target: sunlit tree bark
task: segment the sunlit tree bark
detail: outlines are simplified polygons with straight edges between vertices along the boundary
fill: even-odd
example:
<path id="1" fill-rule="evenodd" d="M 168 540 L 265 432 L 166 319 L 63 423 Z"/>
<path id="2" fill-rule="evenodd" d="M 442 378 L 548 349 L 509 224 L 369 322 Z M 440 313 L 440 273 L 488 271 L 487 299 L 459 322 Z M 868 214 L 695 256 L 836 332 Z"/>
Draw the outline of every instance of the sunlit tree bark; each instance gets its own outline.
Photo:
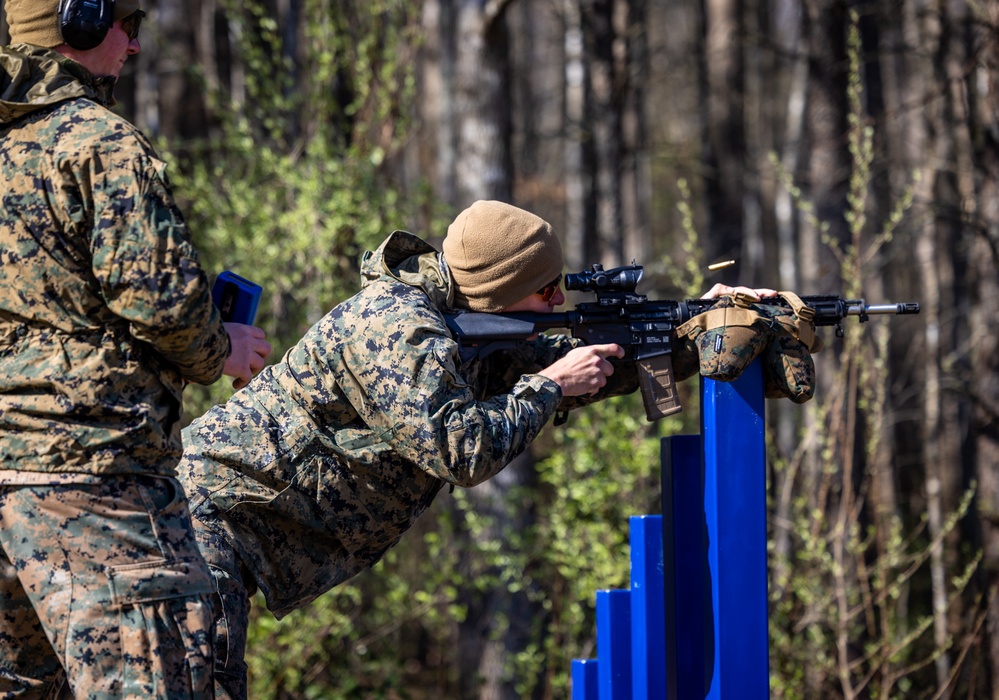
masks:
<path id="1" fill-rule="evenodd" d="M 999 55 L 999 43 L 996 38 L 999 27 L 999 6 L 993 2 L 980 6 L 974 18 L 978 24 L 974 35 L 980 43 L 981 59 L 977 69 L 968 74 L 966 83 L 974 111 L 971 121 L 973 130 L 977 216 L 971 223 L 970 274 L 975 302 L 969 316 L 970 374 L 959 383 L 959 390 L 966 393 L 971 403 L 972 434 L 969 459 L 975 465 L 979 488 L 978 513 L 985 559 L 982 592 L 987 610 L 986 641 L 987 672 L 994 692 L 999 674 L 999 505 L 999 359 L 999 204 Z"/>
<path id="2" fill-rule="evenodd" d="M 746 162 L 745 103 L 745 75 L 741 40 L 744 34 L 744 3 L 740 0 L 701 0 L 699 66 L 702 163 L 704 167 L 705 207 L 708 219 L 703 245 L 707 259 L 704 263 L 726 258 L 737 259 L 731 275 L 738 280 L 741 274 L 740 262 L 745 223 L 744 178 Z"/>

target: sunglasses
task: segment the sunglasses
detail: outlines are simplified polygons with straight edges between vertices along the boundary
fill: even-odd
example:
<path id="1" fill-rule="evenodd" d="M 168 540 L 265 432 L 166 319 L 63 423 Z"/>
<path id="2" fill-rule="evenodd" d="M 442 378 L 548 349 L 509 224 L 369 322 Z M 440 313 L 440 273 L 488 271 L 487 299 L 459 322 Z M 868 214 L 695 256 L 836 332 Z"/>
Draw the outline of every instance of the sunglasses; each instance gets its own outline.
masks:
<path id="1" fill-rule="evenodd" d="M 553 281 L 537 292 L 545 302 L 550 302 L 552 298 L 556 295 L 559 290 L 559 287 L 562 280 L 562 276 L 560 273 Z"/>
<path id="2" fill-rule="evenodd" d="M 145 11 L 139 10 L 127 16 L 121 20 L 121 28 L 128 36 L 130 41 L 135 40 L 138 36 L 142 19 L 145 15 Z"/>

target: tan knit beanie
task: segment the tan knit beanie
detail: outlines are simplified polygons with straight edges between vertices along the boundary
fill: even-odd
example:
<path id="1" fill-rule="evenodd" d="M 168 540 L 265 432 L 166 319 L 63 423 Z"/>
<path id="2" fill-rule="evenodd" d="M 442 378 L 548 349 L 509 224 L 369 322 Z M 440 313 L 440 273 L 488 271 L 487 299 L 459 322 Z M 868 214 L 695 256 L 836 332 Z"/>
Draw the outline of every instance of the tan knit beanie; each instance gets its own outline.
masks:
<path id="1" fill-rule="evenodd" d="M 485 312 L 495 312 L 543 288 L 562 272 L 563 258 L 561 245 L 550 224 L 533 214 L 503 202 L 479 200 L 461 212 L 450 226 L 443 244 L 444 257 L 456 286 L 455 307 Z"/>
<path id="2" fill-rule="evenodd" d="M 58 12 L 59 0 L 5 0 L 5 11 L 10 33 L 11 44 L 25 43 L 52 49 L 64 43 L 59 27 Z M 117 21 L 139 10 L 139 0 L 115 0 L 113 19 Z"/>

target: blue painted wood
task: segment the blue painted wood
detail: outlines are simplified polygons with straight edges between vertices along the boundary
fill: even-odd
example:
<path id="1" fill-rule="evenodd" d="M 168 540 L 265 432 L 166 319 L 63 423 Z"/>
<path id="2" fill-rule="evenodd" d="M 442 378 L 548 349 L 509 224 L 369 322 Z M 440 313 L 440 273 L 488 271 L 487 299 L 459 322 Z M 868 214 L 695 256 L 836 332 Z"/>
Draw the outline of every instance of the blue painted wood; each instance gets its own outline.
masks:
<path id="1" fill-rule="evenodd" d="M 665 621 L 668 700 L 761 700 L 769 697 L 769 665 L 767 615 L 765 444 L 765 413 L 761 363 L 755 362 L 734 382 L 701 381 L 701 435 L 674 436 L 663 441 L 662 456 L 665 592 Z"/>
<path id="2" fill-rule="evenodd" d="M 704 512 L 713 617 L 714 660 L 708 694 L 703 697 L 727 700 L 762 700 L 769 697 L 769 667 L 767 613 L 766 486 L 765 423 L 762 363 L 755 362 L 733 383 L 704 380 L 702 386 L 702 435 L 704 451 Z"/>
<path id="3" fill-rule="evenodd" d="M 684 700 L 704 698 L 708 690 L 714 666 L 711 582 L 707 556 L 708 546 L 704 507 L 704 481 L 702 440 L 700 435 L 677 435 L 664 440 L 662 446 L 662 488 L 665 605 L 666 697 L 670 700 Z"/>
<path id="4" fill-rule="evenodd" d="M 662 443 L 662 504 L 664 516 L 639 516 L 631 519 L 632 571 L 630 591 L 596 591 L 598 660 L 573 660 L 573 700 L 660 700 L 766 700 L 769 696 L 769 659 L 767 617 L 765 435 L 762 363 L 755 362 L 733 383 L 701 380 L 701 435 L 673 436 Z"/>
<path id="5" fill-rule="evenodd" d="M 571 666 L 571 700 L 599 700 L 599 688 L 598 683 L 599 663 L 598 659 L 573 659 Z"/>
<path id="6" fill-rule="evenodd" d="M 666 670 L 664 613 L 664 569 L 662 539 L 663 529 L 662 516 L 656 515 L 632 516 L 629 520 L 631 556 L 631 639 L 632 671 L 632 697 L 641 699 L 665 698 Z"/>
<path id="7" fill-rule="evenodd" d="M 630 590 L 598 590 L 596 594 L 597 655 L 599 661 L 598 672 L 599 700 L 632 700 L 632 695 Z"/>

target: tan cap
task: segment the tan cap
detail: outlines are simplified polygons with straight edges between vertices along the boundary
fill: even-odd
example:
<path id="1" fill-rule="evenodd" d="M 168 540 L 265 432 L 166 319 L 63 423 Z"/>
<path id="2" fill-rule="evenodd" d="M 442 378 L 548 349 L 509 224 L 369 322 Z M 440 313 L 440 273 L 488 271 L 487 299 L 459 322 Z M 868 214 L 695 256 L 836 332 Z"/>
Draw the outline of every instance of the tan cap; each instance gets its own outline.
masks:
<path id="1" fill-rule="evenodd" d="M 25 43 L 52 49 L 64 43 L 59 27 L 58 10 L 59 0 L 5 0 L 5 12 L 10 34 L 11 44 Z M 116 0 L 113 17 L 116 22 L 138 11 L 140 3 L 136 0 Z"/>
<path id="2" fill-rule="evenodd" d="M 137 0 L 116 0 L 114 12 L 114 21 L 118 21 L 135 13 L 140 10 L 140 2 Z"/>
<path id="3" fill-rule="evenodd" d="M 561 245 L 550 224 L 534 214 L 502 202 L 479 200 L 459 214 L 450 226 L 442 247 L 445 259 L 455 283 L 455 306 L 476 311 L 495 312 L 536 292 L 552 281 L 562 272 L 563 256 Z"/>

